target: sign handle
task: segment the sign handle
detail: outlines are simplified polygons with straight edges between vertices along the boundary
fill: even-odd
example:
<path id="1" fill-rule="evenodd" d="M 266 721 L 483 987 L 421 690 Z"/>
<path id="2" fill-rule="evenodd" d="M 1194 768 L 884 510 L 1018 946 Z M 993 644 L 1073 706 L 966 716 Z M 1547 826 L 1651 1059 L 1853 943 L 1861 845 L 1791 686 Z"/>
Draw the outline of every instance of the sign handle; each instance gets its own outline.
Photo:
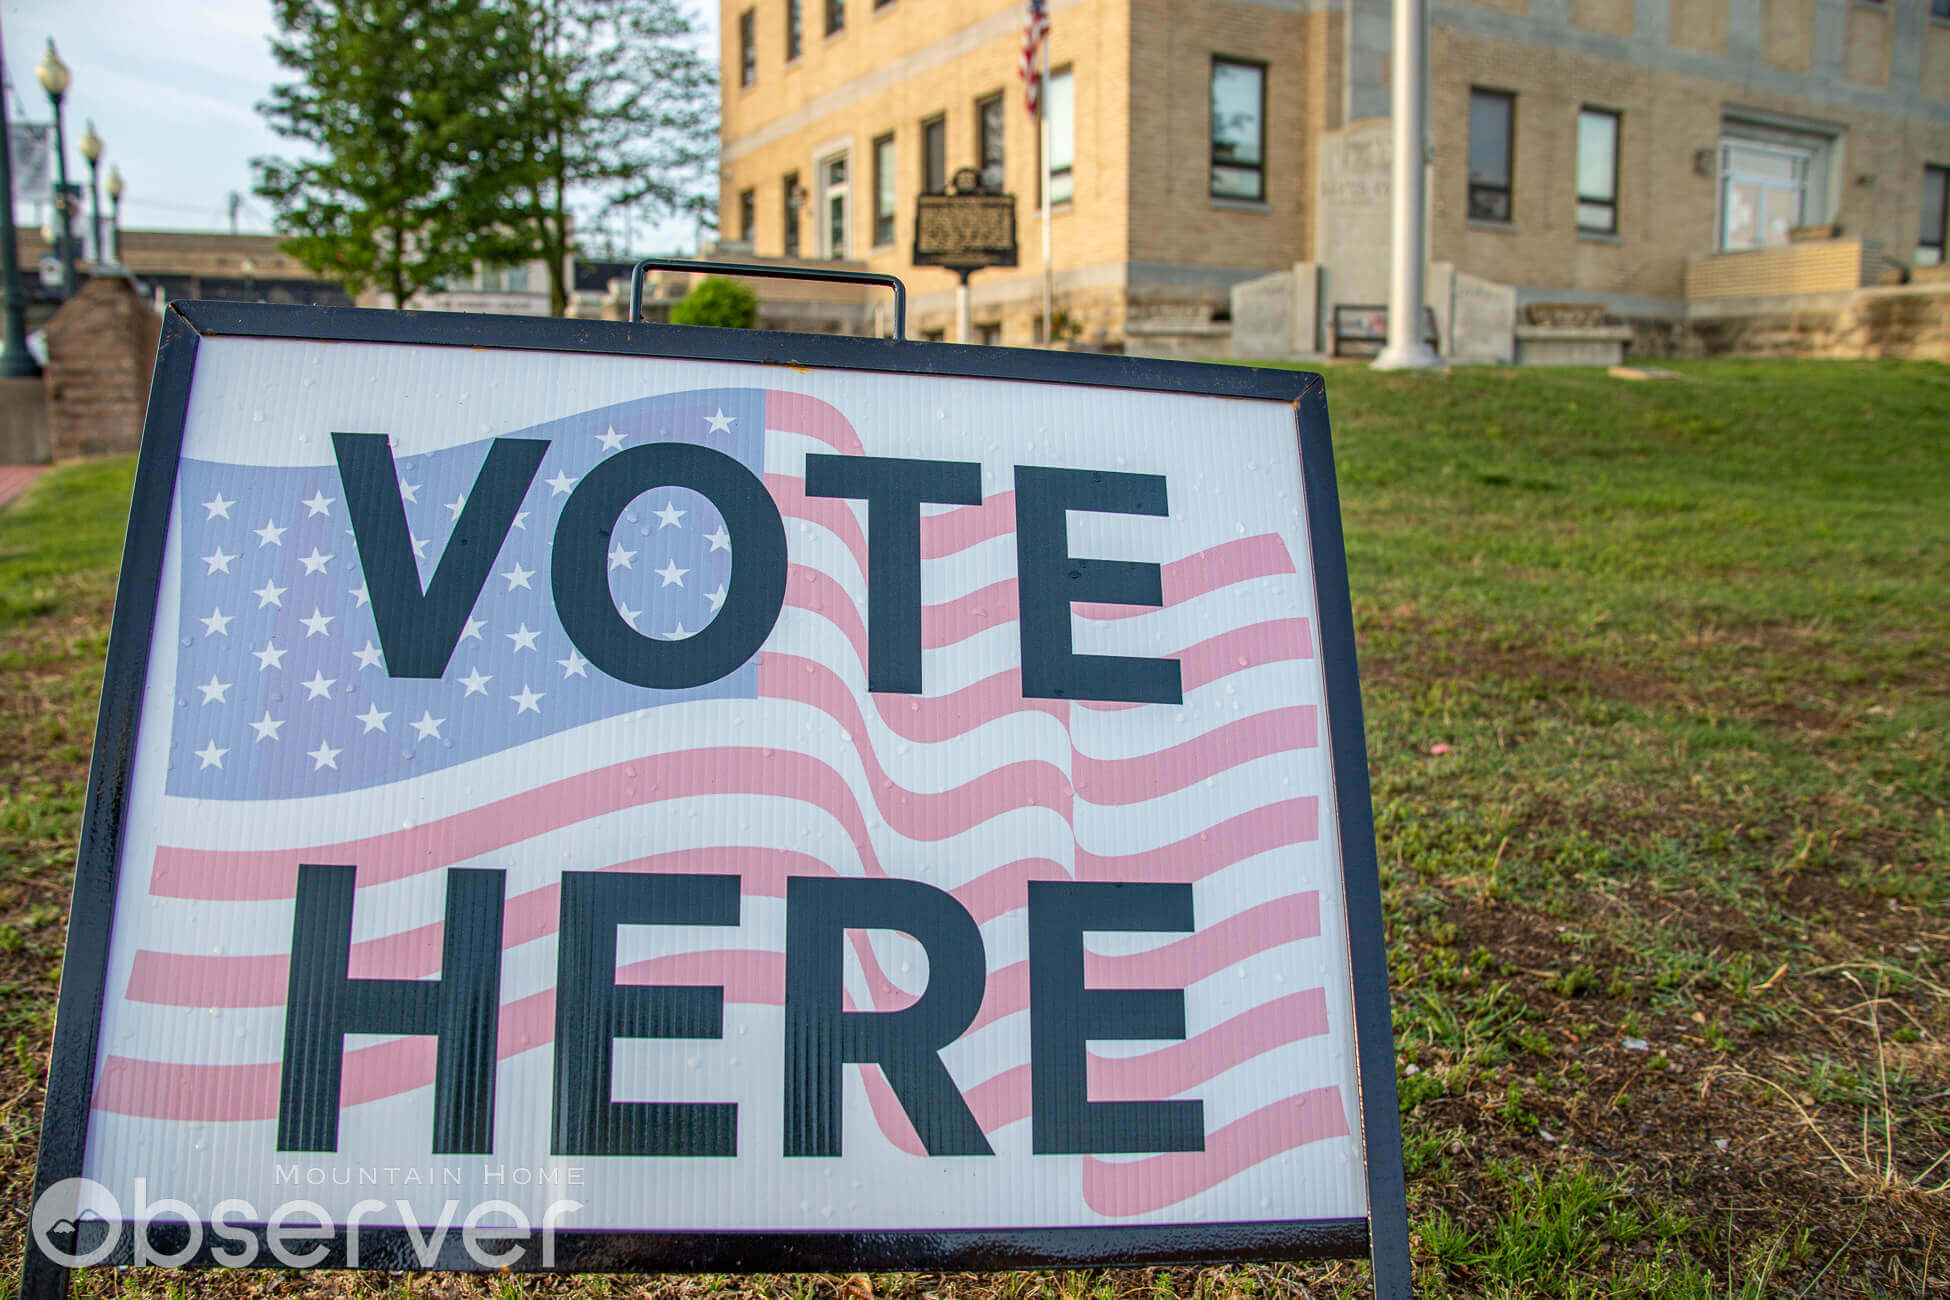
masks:
<path id="1" fill-rule="evenodd" d="M 638 261 L 632 269 L 628 320 L 633 324 L 641 321 L 646 271 L 653 269 L 735 276 L 881 285 L 890 288 L 894 295 L 893 339 L 905 342 L 906 288 L 900 279 L 890 274 L 832 269 L 707 262 L 687 259 L 650 258 Z"/>

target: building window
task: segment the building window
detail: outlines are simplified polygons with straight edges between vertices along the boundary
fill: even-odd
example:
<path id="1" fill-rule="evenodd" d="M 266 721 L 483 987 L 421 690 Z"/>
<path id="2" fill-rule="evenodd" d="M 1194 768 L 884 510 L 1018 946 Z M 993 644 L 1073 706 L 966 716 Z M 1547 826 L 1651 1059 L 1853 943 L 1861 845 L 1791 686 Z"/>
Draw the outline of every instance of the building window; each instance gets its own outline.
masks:
<path id="1" fill-rule="evenodd" d="M 1737 251 L 1787 245 L 1792 228 L 1804 224 L 1812 159 L 1810 152 L 1787 145 L 1743 140 L 1721 141 L 1720 250 Z"/>
<path id="2" fill-rule="evenodd" d="M 788 257 L 800 256 L 801 245 L 800 230 L 800 208 L 804 198 L 800 190 L 798 172 L 788 172 L 783 179 L 783 225 L 784 229 L 783 254 Z"/>
<path id="3" fill-rule="evenodd" d="M 1950 0 L 1932 0 L 1931 13 L 1934 18 L 1945 21 L 1950 21 Z"/>
<path id="4" fill-rule="evenodd" d="M 1468 219 L 1506 223 L 1513 220 L 1512 202 L 1514 95 L 1506 92 L 1471 89 L 1469 119 L 1468 196 Z"/>
<path id="5" fill-rule="evenodd" d="M 799 58 L 803 50 L 803 0 L 786 0 L 786 60 L 790 62 Z"/>
<path id="6" fill-rule="evenodd" d="M 873 143 L 874 189 L 875 200 L 874 219 L 874 242 L 876 246 L 887 246 L 893 244 L 895 236 L 896 196 L 896 161 L 894 137 L 891 133 L 876 138 Z"/>
<path id="7" fill-rule="evenodd" d="M 822 197 L 826 256 L 836 260 L 846 259 L 847 253 L 848 185 L 846 155 L 842 154 L 822 162 Z"/>
<path id="8" fill-rule="evenodd" d="M 986 190 L 999 193 L 1005 189 L 1005 144 L 1006 112 L 1004 94 L 999 93 L 976 101 L 977 153 L 982 187 Z"/>
<path id="9" fill-rule="evenodd" d="M 1049 139 L 1049 198 L 1056 204 L 1072 202 L 1074 196 L 1075 114 L 1074 77 L 1070 68 L 1051 73 L 1046 89 L 1045 109 Z"/>
<path id="10" fill-rule="evenodd" d="M 757 58 L 754 10 L 748 9 L 741 14 L 739 20 L 740 62 L 740 86 L 751 87 L 756 81 L 756 64 Z"/>
<path id="11" fill-rule="evenodd" d="M 1942 265 L 1945 259 L 1946 243 L 1946 222 L 1950 217 L 1950 166 L 1926 165 L 1924 170 L 1922 225 L 1915 261 L 1920 265 Z"/>
<path id="12" fill-rule="evenodd" d="M 507 291 L 511 293 L 528 293 L 528 275 L 526 266 L 516 266 L 508 268 L 505 274 L 505 286 Z"/>
<path id="13" fill-rule="evenodd" d="M 1621 114 L 1608 110 L 1583 108 L 1579 115 L 1577 170 L 1577 224 L 1580 231 L 1615 235 L 1618 231 L 1618 154 Z"/>
<path id="14" fill-rule="evenodd" d="M 747 188 L 739 194 L 739 238 L 746 243 L 754 242 L 756 230 L 756 199 L 755 190 Z"/>
<path id="15" fill-rule="evenodd" d="M 830 37 L 842 31 L 845 25 L 845 0 L 825 0 L 825 34 Z"/>
<path id="16" fill-rule="evenodd" d="M 945 193 L 947 184 L 946 141 L 946 118 L 938 116 L 922 123 L 922 173 L 924 192 L 930 194 Z"/>
<path id="17" fill-rule="evenodd" d="M 1215 57 L 1211 67 L 1210 104 L 1211 161 L 1209 191 L 1214 197 L 1264 201 L 1265 111 L 1266 69 L 1263 64 Z"/>

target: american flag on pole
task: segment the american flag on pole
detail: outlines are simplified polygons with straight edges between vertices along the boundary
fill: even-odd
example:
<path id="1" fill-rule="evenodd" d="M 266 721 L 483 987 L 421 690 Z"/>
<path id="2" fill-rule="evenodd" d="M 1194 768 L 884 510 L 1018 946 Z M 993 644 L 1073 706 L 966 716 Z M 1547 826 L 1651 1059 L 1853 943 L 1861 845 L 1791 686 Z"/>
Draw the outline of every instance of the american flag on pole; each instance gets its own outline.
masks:
<path id="1" fill-rule="evenodd" d="M 1076 606 L 1079 648 L 1110 643 L 1181 664 L 1183 706 L 1097 704 L 1022 697 L 1009 463 L 1039 463 L 1092 407 L 1087 393 L 1010 433 L 925 391 L 876 406 L 876 425 L 911 427 L 985 468 L 984 503 L 924 510 L 923 696 L 866 691 L 866 505 L 804 494 L 807 454 L 904 454 L 864 439 L 842 407 L 805 391 L 735 382 L 596 405 L 519 431 L 551 443 L 441 679 L 388 676 L 335 465 L 255 452 L 244 434 L 203 455 L 192 425 L 176 485 L 172 623 L 154 653 L 175 687 L 144 723 L 167 771 L 129 840 L 89 1154 L 91 1175 L 114 1187 L 173 1159 L 196 1171 L 220 1150 L 265 1176 L 289 1158 L 274 1151 L 291 903 L 300 862 L 357 865 L 353 978 L 435 978 L 442 962 L 442 876 L 456 866 L 506 869 L 498 1157 L 509 1163 L 546 1123 L 561 871 L 738 873 L 745 918 L 736 932 L 649 926 L 619 949 L 618 983 L 722 985 L 725 1040 L 617 1056 L 618 1097 L 741 1097 L 741 1155 L 770 1161 L 760 1182 L 708 1161 L 684 1166 L 685 1193 L 605 1165 L 579 1193 L 605 1226 L 677 1226 L 713 1213 L 769 1224 L 908 1226 L 966 1200 L 1011 1223 L 1006 1187 L 1024 1185 L 1082 1222 L 1127 1222 L 1201 1206 L 1230 1219 L 1291 1211 L 1270 1198 L 1303 1174 L 1362 1212 L 1351 1061 L 1319 1046 L 1348 1032 L 1342 920 L 1322 818 L 1331 816 L 1308 574 L 1292 558 L 1306 527 L 1294 485 L 1254 514 L 1239 499 L 1271 465 L 1171 469 L 1175 528 L 1160 530 L 1163 607 Z M 797 875 L 904 876 L 946 889 L 979 923 L 988 951 L 988 990 L 975 1024 L 942 1055 L 996 1151 L 1028 1152 L 1027 959 L 1021 936 L 1026 881 L 1073 880 L 1189 882 L 1200 900 L 1195 933 L 1091 938 L 1091 986 L 1187 990 L 1183 1041 L 1105 1044 L 1090 1066 L 1094 1099 L 1199 1097 L 1206 1107 L 1205 1151 L 981 1167 L 957 1184 L 843 1188 L 777 1156 L 776 1078 L 786 879 Z M 576 482 L 610 454 L 662 438 L 705 444 L 759 473 L 784 517 L 790 553 L 784 611 L 760 654 L 725 678 L 688 691 L 653 691 L 605 678 L 572 645 L 549 599 L 550 538 Z M 685 489 L 653 489 L 629 505 L 612 538 L 609 593 L 630 625 L 651 638 L 691 636 L 715 615 L 739 552 L 709 500 Z M 342 1151 L 368 1163 L 424 1147 L 436 1056 L 429 1036 L 346 1040 Z M 486 437 L 398 453 L 399 489 L 423 579 L 432 573 L 486 453 Z M 851 935 L 849 1005 L 888 1010 L 919 995 L 926 970 L 911 939 Z M 846 1138 L 896 1159 L 924 1154 L 899 1102 L 874 1067 L 846 1067 L 862 1112 Z M 1291 412 L 1270 403 L 1273 452 L 1292 441 Z M 309 1188 L 335 1214 L 360 1191 Z M 1125 424 L 1095 444 L 1131 452 Z M 1157 445 L 1193 443 L 1173 424 Z"/>
<path id="2" fill-rule="evenodd" d="M 1049 35 L 1049 19 L 1047 0 L 1027 0 L 1027 16 L 1018 63 L 1019 75 L 1024 85 L 1026 111 L 1033 118 L 1041 112 L 1042 81 L 1039 63 L 1042 47 Z"/>

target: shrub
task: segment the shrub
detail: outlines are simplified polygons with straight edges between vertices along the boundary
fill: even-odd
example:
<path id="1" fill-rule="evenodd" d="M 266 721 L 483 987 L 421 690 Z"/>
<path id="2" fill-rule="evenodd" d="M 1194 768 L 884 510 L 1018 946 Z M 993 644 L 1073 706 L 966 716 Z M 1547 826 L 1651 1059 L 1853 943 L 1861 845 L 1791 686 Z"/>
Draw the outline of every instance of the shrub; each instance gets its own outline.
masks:
<path id="1" fill-rule="evenodd" d="M 756 321 L 757 303 L 755 294 L 744 285 L 724 277 L 708 276 L 671 309 L 670 320 L 673 324 L 710 326 L 752 329 Z"/>

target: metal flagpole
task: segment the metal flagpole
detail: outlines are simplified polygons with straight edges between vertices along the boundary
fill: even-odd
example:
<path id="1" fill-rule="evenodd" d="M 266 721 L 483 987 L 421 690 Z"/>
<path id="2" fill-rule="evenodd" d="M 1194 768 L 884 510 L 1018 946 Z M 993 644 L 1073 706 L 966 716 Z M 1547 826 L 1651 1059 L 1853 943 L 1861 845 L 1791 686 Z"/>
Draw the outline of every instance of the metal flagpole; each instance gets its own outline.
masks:
<path id="1" fill-rule="evenodd" d="M 1393 213 L 1391 285 L 1387 343 L 1372 365 L 1379 369 L 1410 369 L 1440 367 L 1442 361 L 1423 339 L 1426 292 L 1425 185 L 1425 144 L 1427 137 L 1428 68 L 1427 53 L 1427 0 L 1395 0 L 1393 8 Z"/>
<path id="2" fill-rule="evenodd" d="M 1049 49 L 1051 34 L 1046 23 L 1041 48 L 1041 67 L 1038 100 L 1039 131 L 1041 142 L 1042 179 L 1043 339 L 1046 345 L 1053 343 L 1052 292 L 1052 218 L 1053 199 L 1051 183 L 1052 168 L 1050 127 L 1048 111 L 1049 81 Z"/>

